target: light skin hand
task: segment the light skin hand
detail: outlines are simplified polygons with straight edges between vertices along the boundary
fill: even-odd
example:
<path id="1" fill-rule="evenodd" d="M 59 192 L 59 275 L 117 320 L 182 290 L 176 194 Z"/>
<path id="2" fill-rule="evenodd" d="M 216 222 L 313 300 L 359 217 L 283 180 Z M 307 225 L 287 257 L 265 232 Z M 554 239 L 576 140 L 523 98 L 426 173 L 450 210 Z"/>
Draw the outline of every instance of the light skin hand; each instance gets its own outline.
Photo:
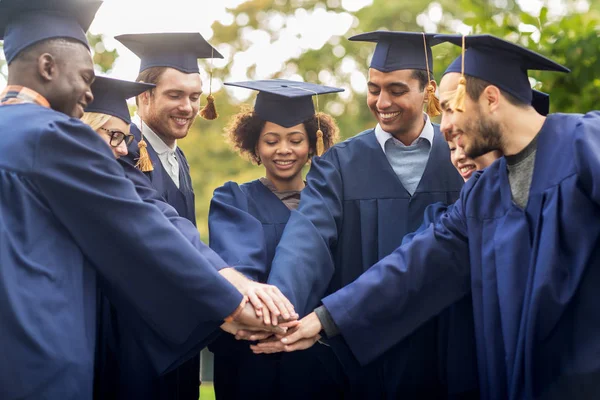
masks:
<path id="1" fill-rule="evenodd" d="M 275 335 L 271 332 L 260 332 L 253 330 L 240 329 L 242 330 L 238 330 L 235 336 L 237 340 L 258 341 L 264 340 Z M 282 328 L 288 329 L 293 328 L 299 324 L 299 321 L 295 320 L 293 321 L 285 322 L 278 325 Z M 279 338 L 284 337 L 281 335 L 279 335 Z"/>
<path id="2" fill-rule="evenodd" d="M 283 295 L 277 287 L 252 281 L 239 272 L 232 268 L 225 268 L 220 271 L 220 274 L 236 287 L 241 293 L 247 296 L 254 307 L 256 311 L 257 316 L 263 316 L 265 324 L 277 325 L 280 316 L 285 320 L 290 320 L 297 319 L 298 317 L 291 302 Z M 264 309 L 266 305 L 267 310 Z"/>
<path id="3" fill-rule="evenodd" d="M 279 334 L 274 337 L 266 339 L 255 345 L 250 346 L 252 350 L 255 354 L 265 354 L 279 352 L 288 352 L 306 349 L 314 345 L 320 338 L 319 332 L 322 330 L 322 325 L 314 312 L 301 319 L 296 327 L 289 330 L 285 336 Z"/>

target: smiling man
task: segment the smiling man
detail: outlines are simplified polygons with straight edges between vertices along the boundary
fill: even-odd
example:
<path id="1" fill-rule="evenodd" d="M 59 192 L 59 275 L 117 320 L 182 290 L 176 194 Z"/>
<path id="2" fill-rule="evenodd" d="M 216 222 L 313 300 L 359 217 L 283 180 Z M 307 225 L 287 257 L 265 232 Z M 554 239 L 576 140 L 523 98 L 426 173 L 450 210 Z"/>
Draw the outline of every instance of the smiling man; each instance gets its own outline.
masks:
<path id="1" fill-rule="evenodd" d="M 118 161 L 137 166 L 150 178 L 152 185 L 166 201 L 177 210 L 178 214 L 196 224 L 194 196 L 189 168 L 185 155 L 176 142 L 186 137 L 199 112 L 202 83 L 198 66 L 198 58 L 223 57 L 198 33 L 150 33 L 120 35 L 115 38 L 141 58 L 140 70 L 137 81 L 155 84 L 155 88 L 137 97 L 138 113 L 131 126 L 131 132 L 136 137 L 128 148 L 129 154 Z M 128 327 L 128 321 L 123 321 L 118 329 L 122 347 L 120 364 L 122 370 L 128 373 L 121 378 L 123 397 L 132 396 L 149 398 L 180 399 L 198 399 L 198 390 L 200 361 L 197 355 L 175 370 L 149 384 L 147 380 L 152 374 L 137 365 L 147 356 L 136 344 L 138 339 Z"/>
<path id="2" fill-rule="evenodd" d="M 464 182 L 450 162 L 449 149 L 437 125 L 433 125 L 422 108 L 434 100 L 435 83 L 427 73 L 433 69 L 431 47 L 432 34 L 392 32 L 370 32 L 349 39 L 377 43 L 369 71 L 367 105 L 378 123 L 376 127 L 365 131 L 333 147 L 321 157 L 314 157 L 298 210 L 292 212 L 273 261 L 269 283 L 279 287 L 301 313 L 309 312 L 319 305 L 322 297 L 351 283 L 374 263 L 391 253 L 401 242 L 403 236 L 419 227 L 426 207 L 435 202 L 453 203 L 456 199 Z M 332 341 L 332 348 L 342 363 L 349 382 L 348 396 L 360 398 L 437 398 L 445 392 L 444 382 L 439 379 L 438 322 L 433 319 L 414 334 L 366 367 L 360 367 L 344 343 Z"/>

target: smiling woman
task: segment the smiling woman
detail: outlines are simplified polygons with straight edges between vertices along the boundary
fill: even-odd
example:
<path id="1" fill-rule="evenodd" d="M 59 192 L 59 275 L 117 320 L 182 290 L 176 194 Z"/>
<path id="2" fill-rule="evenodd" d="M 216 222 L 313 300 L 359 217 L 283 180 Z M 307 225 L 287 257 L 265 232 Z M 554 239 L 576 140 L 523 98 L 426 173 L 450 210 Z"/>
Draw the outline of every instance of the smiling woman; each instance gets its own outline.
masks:
<path id="1" fill-rule="evenodd" d="M 329 115 L 318 112 L 318 99 L 316 99 L 317 113 L 313 104 L 313 95 L 341 91 L 341 89 L 285 80 L 269 80 L 230 84 L 259 91 L 254 107 L 244 109 L 233 117 L 226 131 L 226 137 L 235 149 L 253 163 L 264 166 L 266 177 L 239 185 L 230 181 L 214 191 L 209 216 L 210 246 L 230 265 L 252 279 L 263 282 L 267 280 L 275 251 L 292 210 L 298 207 L 301 191 L 305 186 L 301 170 L 314 155 L 318 156 L 335 143 L 339 128 Z M 268 356 L 252 354 L 247 343 L 238 342 L 232 336 L 221 336 L 210 348 L 215 355 L 214 382 L 217 399 L 250 398 L 280 398 L 279 388 L 295 387 L 294 393 L 286 393 L 286 398 L 340 398 L 341 391 L 336 382 L 340 381 L 341 371 L 337 370 L 333 353 L 316 346 L 304 353 Z M 303 381 L 302 388 L 298 388 L 297 381 Z"/>

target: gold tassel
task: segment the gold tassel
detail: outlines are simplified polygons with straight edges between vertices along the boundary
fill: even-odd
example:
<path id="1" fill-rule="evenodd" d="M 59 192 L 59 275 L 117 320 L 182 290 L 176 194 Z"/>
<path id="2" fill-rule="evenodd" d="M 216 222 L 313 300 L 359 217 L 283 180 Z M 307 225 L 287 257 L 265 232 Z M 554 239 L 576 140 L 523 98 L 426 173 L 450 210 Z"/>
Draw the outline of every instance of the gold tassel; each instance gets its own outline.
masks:
<path id="1" fill-rule="evenodd" d="M 461 76 L 453 100 L 452 108 L 457 111 L 463 112 L 465 108 L 464 107 L 466 91 L 466 78 L 463 76 Z"/>
<path id="2" fill-rule="evenodd" d="M 456 111 L 462 112 L 464 111 L 464 107 L 466 91 L 466 79 L 464 73 L 465 46 L 465 34 L 462 37 L 461 62 L 461 76 L 459 80 L 455 95 L 454 96 L 452 104 L 452 108 Z"/>
<path id="3" fill-rule="evenodd" d="M 316 154 L 317 156 L 321 156 L 324 152 L 324 148 L 323 133 L 321 129 L 319 128 L 316 133 Z"/>
<path id="4" fill-rule="evenodd" d="M 435 94 L 435 90 L 433 85 L 429 84 L 427 88 L 427 114 L 431 117 L 435 117 L 441 115 L 441 109 L 440 105 L 439 100 Z"/>
<path id="5" fill-rule="evenodd" d="M 215 107 L 214 98 L 212 94 L 212 89 L 213 67 L 213 63 L 212 59 L 214 58 L 214 48 L 211 47 L 211 58 L 209 84 L 209 93 L 207 97 L 207 103 L 205 107 L 200 111 L 200 116 L 206 120 L 214 120 L 219 117 Z"/>
<path id="6" fill-rule="evenodd" d="M 207 98 L 207 103 L 205 107 L 200 111 L 200 116 L 205 119 L 208 120 L 213 120 L 217 118 L 218 116 L 214 102 L 214 98 L 212 94 L 209 94 Z"/>
<path id="7" fill-rule="evenodd" d="M 140 156 L 137 161 L 136 168 L 140 169 L 143 172 L 149 172 L 154 170 L 153 166 L 147 150 L 147 144 L 143 138 L 138 142 L 138 145 Z"/>

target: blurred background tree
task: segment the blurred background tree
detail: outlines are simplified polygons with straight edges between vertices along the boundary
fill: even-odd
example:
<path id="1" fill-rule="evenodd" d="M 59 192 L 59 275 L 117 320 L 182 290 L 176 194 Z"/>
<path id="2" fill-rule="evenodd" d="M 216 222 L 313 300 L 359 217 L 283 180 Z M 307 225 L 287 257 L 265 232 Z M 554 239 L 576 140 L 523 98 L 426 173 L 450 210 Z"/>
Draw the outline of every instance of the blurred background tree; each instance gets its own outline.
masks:
<path id="1" fill-rule="evenodd" d="M 600 36 L 600 2 L 587 0 L 535 0 L 533 7 L 532 0 L 448 0 L 426 1 L 352 0 L 248 0 L 229 10 L 229 24 L 215 22 L 212 27 L 214 35 L 210 40 L 225 57 L 224 66 L 214 69 L 216 102 L 220 117 L 214 121 L 197 120 L 188 137 L 180 143 L 190 162 L 196 195 L 198 226 L 203 238 L 207 239 L 207 216 L 213 189 L 229 180 L 244 182 L 261 176 L 264 168 L 254 166 L 231 151 L 221 134 L 229 118 L 239 110 L 240 102 L 230 89 L 224 90 L 221 83 L 241 76 L 245 79 L 263 79 L 267 77 L 299 79 L 346 88 L 343 94 L 320 96 L 320 107 L 337 118 L 344 139 L 376 124 L 366 105 L 366 78 L 374 44 L 347 41 L 347 37 L 358 33 L 381 29 L 387 30 L 456 33 L 491 33 L 539 52 L 571 68 L 571 74 L 533 72 L 529 75 L 535 88 L 551 93 L 551 111 L 584 112 L 596 108 L 600 95 Z M 89 36 L 97 72 L 109 73 L 118 54 L 105 49 L 102 34 Z M 460 53 L 458 47 L 442 43 L 434 48 L 435 74 L 438 79 L 449 62 Z M 256 62 L 266 50 L 284 55 L 288 59 L 279 65 L 261 66 Z M 7 71 L 4 61 L 0 57 L 0 86 L 4 85 Z M 333 16 L 343 22 L 334 27 L 326 22 Z M 253 104 L 255 93 L 242 102 Z M 210 61 L 202 61 L 206 71 L 210 69 Z M 313 40 L 307 45 L 307 37 Z M 205 90 L 209 84 L 205 78 Z"/>

